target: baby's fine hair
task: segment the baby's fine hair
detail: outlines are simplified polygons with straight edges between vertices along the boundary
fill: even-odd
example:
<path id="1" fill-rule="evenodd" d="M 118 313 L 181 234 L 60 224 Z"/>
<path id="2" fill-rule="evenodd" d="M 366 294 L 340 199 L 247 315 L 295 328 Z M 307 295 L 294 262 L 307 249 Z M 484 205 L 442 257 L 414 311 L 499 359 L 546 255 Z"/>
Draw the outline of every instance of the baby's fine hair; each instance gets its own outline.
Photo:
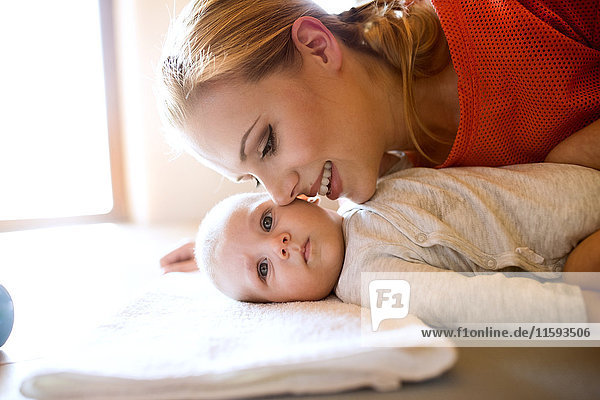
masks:
<path id="1" fill-rule="evenodd" d="M 436 50 L 443 37 L 441 26 L 433 8 L 417 0 L 408 5 L 402 0 L 376 0 L 339 14 L 329 14 L 310 0 L 196 0 L 189 3 L 172 25 L 165 43 L 159 67 L 158 98 L 163 121 L 168 130 L 180 136 L 195 93 L 211 83 L 234 79 L 251 82 L 256 82 L 276 71 L 283 71 L 297 66 L 299 57 L 291 36 L 292 26 L 295 20 L 303 16 L 310 16 L 318 19 L 343 43 L 350 48 L 374 56 L 393 67 L 403 82 L 404 114 L 411 139 L 419 151 L 427 157 L 415 134 L 417 127 L 436 140 L 436 136 L 425 128 L 416 115 L 412 83 L 416 79 L 435 75 L 449 63 L 449 57 L 441 61 L 435 61 Z"/>
<path id="2" fill-rule="evenodd" d="M 251 204 L 259 200 L 270 198 L 267 192 L 260 192 L 258 193 L 239 193 L 228 197 L 220 201 L 208 211 L 200 224 L 196 238 L 195 251 L 195 258 L 199 269 L 205 272 L 214 285 L 220 290 L 219 282 L 217 278 L 219 266 L 218 251 L 219 245 L 223 243 L 225 239 L 223 233 L 225 228 L 229 222 L 232 212 L 239 208 L 247 204 Z"/>

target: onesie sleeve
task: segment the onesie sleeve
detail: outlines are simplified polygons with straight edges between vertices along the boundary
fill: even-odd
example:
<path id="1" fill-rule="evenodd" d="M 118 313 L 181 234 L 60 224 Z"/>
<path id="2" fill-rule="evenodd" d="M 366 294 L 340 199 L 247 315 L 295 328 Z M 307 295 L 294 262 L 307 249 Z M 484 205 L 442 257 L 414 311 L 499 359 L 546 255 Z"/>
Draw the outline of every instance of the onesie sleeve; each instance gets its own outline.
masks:
<path id="1" fill-rule="evenodd" d="M 366 275 L 360 273 L 354 274 L 353 280 L 341 279 L 336 292 L 343 300 L 369 307 L 368 284 L 373 279 L 402 279 L 408 282 L 411 290 L 409 312 L 432 326 L 447 326 L 461 323 L 582 323 L 587 321 L 586 309 L 580 287 L 556 281 L 539 281 L 527 273 L 518 273 L 506 274 L 498 272 L 473 275 L 441 269 L 424 264 L 409 262 L 399 258 L 383 256 L 369 262 L 371 272 Z"/>

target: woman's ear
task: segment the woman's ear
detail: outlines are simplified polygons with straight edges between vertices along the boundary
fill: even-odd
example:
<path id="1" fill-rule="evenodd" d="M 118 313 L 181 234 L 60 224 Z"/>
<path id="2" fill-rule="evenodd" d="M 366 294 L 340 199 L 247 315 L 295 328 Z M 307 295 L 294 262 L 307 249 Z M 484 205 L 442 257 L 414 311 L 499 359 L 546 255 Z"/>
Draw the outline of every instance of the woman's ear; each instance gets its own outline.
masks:
<path id="1" fill-rule="evenodd" d="M 304 60 L 312 60 L 316 62 L 320 65 L 337 71 L 341 68 L 342 60 L 342 51 L 336 38 L 326 26 L 319 20 L 313 17 L 304 16 L 297 19 L 292 26 L 292 39 L 296 47 L 301 54 Z"/>

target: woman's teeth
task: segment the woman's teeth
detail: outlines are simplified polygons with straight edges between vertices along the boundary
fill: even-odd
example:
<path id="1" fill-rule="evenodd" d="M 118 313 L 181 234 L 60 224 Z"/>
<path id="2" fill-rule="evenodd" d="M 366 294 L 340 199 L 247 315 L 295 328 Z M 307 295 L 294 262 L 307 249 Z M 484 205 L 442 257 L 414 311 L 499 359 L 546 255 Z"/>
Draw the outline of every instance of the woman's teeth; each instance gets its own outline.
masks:
<path id="1" fill-rule="evenodd" d="M 319 195 L 324 196 L 328 193 L 330 181 L 332 164 L 330 161 L 327 161 L 324 166 L 322 179 L 321 182 L 320 188 L 318 192 Z"/>

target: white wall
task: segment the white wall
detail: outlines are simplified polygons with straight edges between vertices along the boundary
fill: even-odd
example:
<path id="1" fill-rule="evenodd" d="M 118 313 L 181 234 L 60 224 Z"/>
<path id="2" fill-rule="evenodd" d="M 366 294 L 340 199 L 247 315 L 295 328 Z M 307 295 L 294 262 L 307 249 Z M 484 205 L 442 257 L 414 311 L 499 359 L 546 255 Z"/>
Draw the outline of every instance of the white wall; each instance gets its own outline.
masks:
<path id="1" fill-rule="evenodd" d="M 185 4 L 187 0 L 114 0 L 114 17 L 120 91 L 120 102 L 127 188 L 130 212 L 133 222 L 144 224 L 179 223 L 199 222 L 207 210 L 221 198 L 238 191 L 250 191 L 254 189 L 254 184 L 235 184 L 206 168 L 186 153 L 175 159 L 162 134 L 153 89 L 156 65 L 161 51 L 161 46 L 172 16 L 177 14 Z"/>

